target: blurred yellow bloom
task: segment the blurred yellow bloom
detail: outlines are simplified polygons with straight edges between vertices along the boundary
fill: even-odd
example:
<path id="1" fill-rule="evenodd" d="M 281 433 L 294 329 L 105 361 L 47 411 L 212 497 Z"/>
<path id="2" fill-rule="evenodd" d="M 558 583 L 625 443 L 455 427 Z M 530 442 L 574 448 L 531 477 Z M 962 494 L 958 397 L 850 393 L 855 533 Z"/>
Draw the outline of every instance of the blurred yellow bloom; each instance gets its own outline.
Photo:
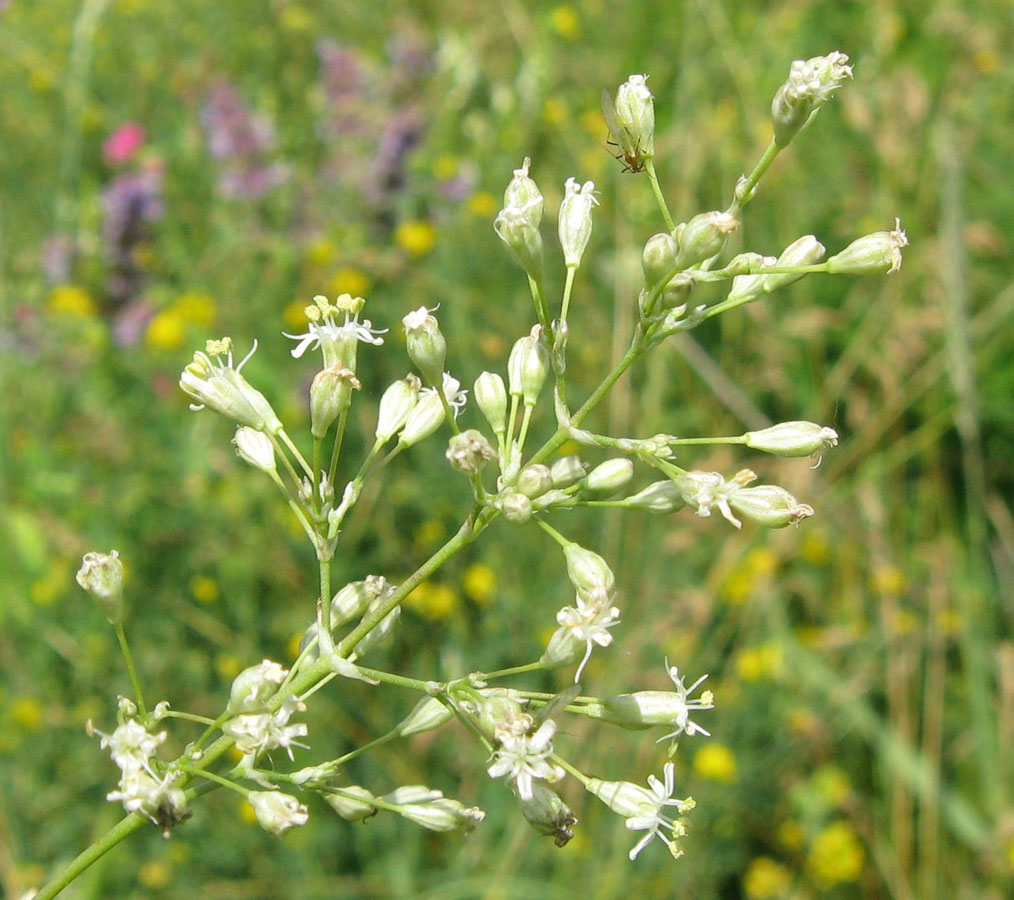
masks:
<path id="1" fill-rule="evenodd" d="M 586 176 L 599 177 L 609 159 L 609 155 L 603 152 L 597 146 L 583 150 L 579 157 L 579 170 Z"/>
<path id="2" fill-rule="evenodd" d="M 851 791 L 851 786 L 847 776 L 841 769 L 832 765 L 823 765 L 812 774 L 811 781 L 818 794 L 825 803 L 833 807 L 839 807 L 846 801 Z"/>
<path id="3" fill-rule="evenodd" d="M 580 115 L 579 120 L 583 129 L 589 134 L 594 137 L 602 138 L 607 132 L 607 127 L 601 111 L 597 109 L 589 109 Z"/>
<path id="4" fill-rule="evenodd" d="M 872 573 L 870 579 L 871 587 L 879 593 L 884 594 L 899 595 L 907 589 L 908 583 L 905 573 L 898 567 L 892 564 L 885 564 L 877 567 Z"/>
<path id="5" fill-rule="evenodd" d="M 458 161 L 455 157 L 445 154 L 438 157 L 435 161 L 433 167 L 433 174 L 437 179 L 446 180 L 452 179 L 457 175 L 459 167 Z"/>
<path id="6" fill-rule="evenodd" d="M 495 197 L 491 193 L 484 191 L 480 191 L 473 194 L 468 198 L 467 207 L 470 213 L 481 218 L 493 217 L 497 211 L 497 202 Z"/>
<path id="7" fill-rule="evenodd" d="M 414 531 L 413 538 L 418 545 L 426 547 L 431 545 L 441 540 L 446 533 L 446 527 L 442 521 L 435 519 L 430 519 L 419 524 Z"/>
<path id="8" fill-rule="evenodd" d="M 218 584 L 214 579 L 208 576 L 200 575 L 193 577 L 190 583 L 190 591 L 194 598 L 200 602 L 206 604 L 214 602 L 219 599 L 220 591 Z"/>
<path id="9" fill-rule="evenodd" d="M 433 225 L 426 221 L 416 220 L 401 223 L 397 228 L 394 235 L 395 242 L 404 250 L 414 256 L 421 256 L 430 251 L 434 245 L 436 236 L 436 231 Z"/>
<path id="10" fill-rule="evenodd" d="M 562 100 L 558 98 L 550 98 L 545 101 L 542 112 L 544 120 L 552 124 L 560 125 L 568 118 L 566 106 Z"/>
<path id="11" fill-rule="evenodd" d="M 799 547 L 799 551 L 803 559 L 814 565 L 822 565 L 827 563 L 830 558 L 829 545 L 826 535 L 818 530 L 811 530 L 806 533 Z"/>
<path id="12" fill-rule="evenodd" d="M 778 561 L 777 555 L 768 547 L 757 547 L 749 551 L 744 561 L 744 567 L 748 572 L 756 577 L 770 575 L 775 571 Z"/>
<path id="13" fill-rule="evenodd" d="M 184 322 L 206 328 L 211 326 L 214 322 L 217 311 L 217 306 L 213 298 L 206 293 L 195 291 L 188 291 L 182 295 L 168 308 L 177 313 Z"/>
<path id="14" fill-rule="evenodd" d="M 307 247 L 306 254 L 306 261 L 313 265 L 325 265 L 333 261 L 337 253 L 337 246 L 328 238 L 323 236 L 316 239 Z"/>
<path id="15" fill-rule="evenodd" d="M 287 658 L 294 660 L 299 656 L 300 646 L 303 636 L 303 632 L 297 632 L 290 637 L 286 645 Z"/>
<path id="16" fill-rule="evenodd" d="M 463 574 L 463 587 L 467 595 L 478 605 L 485 606 L 491 602 L 497 581 L 495 572 L 488 565 L 477 563 L 468 567 Z"/>
<path id="17" fill-rule="evenodd" d="M 741 605 L 747 602 L 753 594 L 754 580 L 748 573 L 740 570 L 734 570 L 727 577 L 722 587 L 722 591 L 727 600 L 734 605 Z"/>
<path id="18" fill-rule="evenodd" d="M 776 644 L 771 641 L 754 647 L 741 649 L 736 656 L 736 672 L 745 681 L 756 681 L 777 675 L 781 668 L 783 656 L 782 649 Z"/>
<path id="19" fill-rule="evenodd" d="M 787 867 L 769 857 L 762 856 L 752 860 L 748 867 L 743 879 L 743 889 L 748 900 L 775 900 L 782 897 L 790 887 L 792 878 L 791 873 Z"/>
<path id="20" fill-rule="evenodd" d="M 805 833 L 800 823 L 794 820 L 787 820 L 779 824 L 777 831 L 777 837 L 782 846 L 789 850 L 798 850 L 803 846 L 805 839 Z"/>
<path id="21" fill-rule="evenodd" d="M 862 873 L 865 860 L 865 850 L 851 825 L 844 821 L 838 821 L 824 828 L 815 838 L 806 861 L 807 872 L 819 888 L 826 889 L 840 883 L 856 881 Z"/>
<path id="22" fill-rule="evenodd" d="M 459 595 L 447 585 L 424 580 L 405 600 L 405 605 L 412 609 L 425 618 L 436 621 L 447 618 L 459 605 Z"/>
<path id="23" fill-rule="evenodd" d="M 573 440 L 566 440 L 559 448 L 557 452 L 557 457 L 563 457 L 580 453 L 582 448 L 580 444 Z"/>
<path id="24" fill-rule="evenodd" d="M 301 301 L 297 300 L 288 304 L 283 311 L 283 320 L 289 331 L 294 332 L 302 331 L 306 327 L 308 320 L 305 314 L 305 310 L 308 304 L 306 301 Z"/>
<path id="25" fill-rule="evenodd" d="M 944 635 L 950 637 L 954 637 L 960 632 L 962 623 L 962 617 L 960 612 L 955 609 L 946 609 L 939 612 L 936 618 L 936 626 L 939 632 Z"/>
<path id="26" fill-rule="evenodd" d="M 141 884 L 150 890 L 156 890 L 165 887 L 171 879 L 171 869 L 164 861 L 151 860 L 142 864 L 138 870 L 138 879 Z"/>
<path id="27" fill-rule="evenodd" d="M 252 806 L 244 800 L 241 800 L 237 806 L 237 810 L 240 818 L 246 823 L 252 825 L 258 824 L 256 814 Z"/>
<path id="28" fill-rule="evenodd" d="M 371 285 L 370 278 L 360 270 L 352 267 L 344 267 L 337 271 L 330 283 L 330 290 L 332 294 L 339 296 L 346 293 L 356 297 L 363 297 L 369 292 Z"/>
<path id="29" fill-rule="evenodd" d="M 569 5 L 561 5 L 554 8 L 550 15 L 550 21 L 554 30 L 563 37 L 569 40 L 575 40 L 580 35 L 580 20 L 574 7 Z"/>
<path id="30" fill-rule="evenodd" d="M 725 784 L 732 784 L 737 778 L 737 765 L 735 756 L 732 750 L 726 746 L 715 741 L 708 741 L 695 753 L 693 761 L 693 767 L 696 773 L 705 778 Z"/>
<path id="31" fill-rule="evenodd" d="M 44 718 L 42 706 L 36 698 L 28 696 L 14 697 L 10 704 L 9 709 L 11 718 L 15 725 L 26 731 L 37 732 L 42 728 Z"/>
<path id="32" fill-rule="evenodd" d="M 214 662 L 214 666 L 217 673 L 224 679 L 233 679 L 241 671 L 242 667 L 240 661 L 236 657 L 228 653 L 222 652 L 216 655 Z"/>
<path id="33" fill-rule="evenodd" d="M 63 285 L 53 289 L 48 298 L 47 305 L 51 312 L 86 317 L 96 314 L 96 307 L 89 293 L 82 287 L 71 285 Z"/>
<path id="34" fill-rule="evenodd" d="M 30 597 L 35 604 L 42 606 L 49 606 L 65 593 L 71 587 L 71 574 L 73 570 L 70 563 L 66 560 L 53 558 L 48 565 L 46 572 L 32 583 L 30 590 Z"/>
<path id="35" fill-rule="evenodd" d="M 179 313 L 172 309 L 167 309 L 159 312 L 148 323 L 145 334 L 146 343 L 151 347 L 163 350 L 175 350 L 181 348 L 186 338 L 186 323 Z"/>
<path id="36" fill-rule="evenodd" d="M 309 32 L 314 26 L 314 20 L 312 15 L 303 7 L 296 4 L 287 4 L 280 10 L 279 19 L 281 27 L 285 30 L 293 32 Z"/>

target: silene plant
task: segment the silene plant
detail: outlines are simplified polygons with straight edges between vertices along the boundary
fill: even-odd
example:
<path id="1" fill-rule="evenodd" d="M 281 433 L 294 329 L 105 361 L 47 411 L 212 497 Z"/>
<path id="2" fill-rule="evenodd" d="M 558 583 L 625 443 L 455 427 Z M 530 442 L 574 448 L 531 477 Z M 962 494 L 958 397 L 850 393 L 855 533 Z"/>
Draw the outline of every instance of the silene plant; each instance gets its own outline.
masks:
<path id="1" fill-rule="evenodd" d="M 643 784 L 588 775 L 555 739 L 562 716 L 583 716 L 636 732 L 656 728 L 674 756 L 678 738 L 707 739 L 702 719 L 714 705 L 704 679 L 665 662 L 672 690 L 636 690 L 610 697 L 584 693 L 579 681 L 592 652 L 606 652 L 622 629 L 617 585 L 607 560 L 567 537 L 555 511 L 600 505 L 659 515 L 687 509 L 705 518 L 716 512 L 733 526 L 786 527 L 815 513 L 778 484 L 758 484 L 748 467 L 730 475 L 678 466 L 675 451 L 685 445 L 724 443 L 782 457 L 818 456 L 838 443 L 834 429 L 798 420 L 731 437 L 631 437 L 594 433 L 583 426 L 622 374 L 669 338 L 811 274 L 888 274 L 898 270 L 907 240 L 900 227 L 859 237 L 829 258 L 817 237 L 804 234 L 775 257 L 749 251 L 726 260 L 722 254 L 767 168 L 852 73 L 846 55 L 836 52 L 793 64 L 772 102 L 773 140 L 751 173 L 738 181 L 730 207 L 701 213 L 677 224 L 670 214 L 654 171 L 654 102 L 644 75 L 632 75 L 604 105 L 619 158 L 628 170 L 646 174 L 666 227 L 643 245 L 643 286 L 629 306 L 636 322 L 629 348 L 591 393 L 577 401 L 569 395 L 566 375 L 572 291 L 594 226 L 597 200 L 593 182 L 568 178 L 557 224 L 566 277 L 559 303 L 544 291 L 543 200 L 526 159 L 508 183 L 494 229 L 527 276 L 534 304 L 534 325 L 512 345 L 504 373 L 487 371 L 467 379 L 450 361 L 434 306 L 408 311 L 401 322 L 413 371 L 382 390 L 374 436 L 367 452 L 339 479 L 342 445 L 355 392 L 373 390 L 357 378 L 357 353 L 383 345 L 385 331 L 364 317 L 362 297 L 313 298 L 306 333 L 294 335 L 293 357 L 320 352 L 321 366 L 309 388 L 311 454 L 304 456 L 263 394 L 248 382 L 236 357 L 229 337 L 213 340 L 184 369 L 179 383 L 197 410 L 209 409 L 237 425 L 234 441 L 238 457 L 275 483 L 313 548 L 319 565 L 319 595 L 307 604 L 307 627 L 298 656 L 289 668 L 266 658 L 237 675 L 220 715 L 213 720 L 146 701 L 124 632 L 123 566 L 115 551 L 87 553 L 76 579 L 102 605 L 122 648 L 134 695 L 118 700 L 115 725 L 88 726 L 121 774 L 106 799 L 121 804 L 127 815 L 36 892 L 34 900 L 48 900 L 131 833 L 152 824 L 169 838 L 207 792 L 218 787 L 245 796 L 262 828 L 277 836 L 308 821 L 307 796 L 318 795 L 343 818 L 359 822 L 376 815 L 398 815 L 432 831 L 471 830 L 482 822 L 485 812 L 423 785 L 383 786 L 350 783 L 344 764 L 379 745 L 458 721 L 472 744 L 475 765 L 503 783 L 532 827 L 562 846 L 571 839 L 579 818 L 557 791 L 569 776 L 637 833 L 630 860 L 645 852 L 654 837 L 676 858 L 694 800 L 679 797 L 672 760 Z M 400 608 L 409 593 L 501 517 L 519 527 L 540 528 L 557 547 L 575 599 L 556 614 L 557 626 L 547 645 L 509 669 L 421 679 L 368 667 L 369 651 L 398 627 Z M 414 571 L 370 574 L 336 589 L 330 576 L 345 524 L 367 484 L 381 477 L 389 460 L 428 440 L 469 483 L 473 500 L 457 531 Z M 302 715 L 318 690 L 339 677 L 417 691 L 419 703 L 395 729 L 338 757 L 297 769 L 284 765 L 294 748 L 314 746 Z M 550 669 L 573 670 L 573 687 L 557 696 L 503 684 L 504 679 Z M 591 469 L 576 455 L 558 455 L 565 441 L 614 455 Z M 528 446 L 535 413 L 555 417 L 556 429 L 541 447 Z M 162 758 L 169 724 L 195 732 L 176 736 L 186 749 L 175 759 Z M 727 283 L 726 296 L 712 304 L 695 302 L 699 283 Z M 633 487 L 635 462 L 654 473 L 649 484 Z"/>

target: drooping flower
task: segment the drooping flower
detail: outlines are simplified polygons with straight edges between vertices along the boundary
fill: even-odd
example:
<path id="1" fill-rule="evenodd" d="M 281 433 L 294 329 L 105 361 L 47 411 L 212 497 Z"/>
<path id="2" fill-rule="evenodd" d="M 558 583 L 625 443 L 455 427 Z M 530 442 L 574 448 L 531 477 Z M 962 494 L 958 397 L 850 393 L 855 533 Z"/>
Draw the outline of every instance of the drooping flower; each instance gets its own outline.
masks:
<path id="1" fill-rule="evenodd" d="M 509 731 L 500 731 L 496 734 L 500 741 L 500 748 L 496 751 L 494 763 L 488 767 L 488 774 L 494 778 L 506 776 L 513 784 L 521 800 L 531 800 L 533 796 L 533 779 L 555 782 L 564 776 L 564 769 L 548 760 L 553 752 L 552 740 L 556 730 L 556 723 L 551 719 L 546 719 L 533 734 L 516 734 Z"/>

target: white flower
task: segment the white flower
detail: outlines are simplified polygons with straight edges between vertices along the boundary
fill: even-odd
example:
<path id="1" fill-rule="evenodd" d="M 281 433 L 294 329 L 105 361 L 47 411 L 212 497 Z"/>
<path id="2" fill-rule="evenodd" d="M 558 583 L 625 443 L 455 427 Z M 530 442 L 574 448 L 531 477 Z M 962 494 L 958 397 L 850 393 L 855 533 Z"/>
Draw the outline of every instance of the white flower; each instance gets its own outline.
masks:
<path id="1" fill-rule="evenodd" d="M 297 341 L 297 346 L 290 351 L 293 358 L 300 358 L 308 348 L 321 347 L 324 358 L 324 368 L 330 368 L 341 362 L 351 368 L 354 363 L 354 346 L 356 341 L 377 345 L 383 344 L 383 339 L 379 335 L 386 333 L 387 329 L 374 329 L 370 320 L 359 321 L 358 313 L 328 305 L 321 306 L 320 300 L 317 306 L 329 311 L 323 314 L 318 313 L 318 320 L 309 322 L 307 333 L 296 335 L 283 333 L 284 336 Z M 343 321 L 340 325 L 335 317 L 338 312 L 344 312 Z M 308 313 L 315 308 L 309 306 Z"/>
<path id="2" fill-rule="evenodd" d="M 712 507 L 716 507 L 725 519 L 739 529 L 743 524 L 734 516 L 729 503 L 731 496 L 757 478 L 748 468 L 739 472 L 730 480 L 726 481 L 719 472 L 689 471 L 677 476 L 674 482 L 685 502 L 696 509 L 698 516 L 710 517 Z"/>
<path id="3" fill-rule="evenodd" d="M 157 749 L 167 738 L 166 732 L 151 734 L 137 720 L 128 720 L 116 728 L 110 736 L 93 729 L 91 731 L 101 736 L 100 746 L 103 749 L 109 748 L 112 761 L 124 772 L 143 770 L 151 771 L 148 764 Z"/>
<path id="4" fill-rule="evenodd" d="M 685 687 L 684 678 L 679 676 L 677 666 L 669 667 L 666 660 L 668 672 L 675 686 L 675 698 L 670 707 L 670 711 L 674 713 L 672 723 L 677 729 L 665 735 L 656 742 L 657 743 L 684 733 L 688 736 L 700 733 L 710 737 L 710 733 L 689 719 L 690 712 L 697 710 L 706 710 L 714 708 L 712 691 L 704 691 L 699 699 L 693 701 L 688 697 L 707 679 L 707 674 L 697 679 L 689 688 Z"/>
<path id="5" fill-rule="evenodd" d="M 614 637 L 607 630 L 618 623 L 619 608 L 609 605 L 609 599 L 603 590 L 595 592 L 577 595 L 577 607 L 565 607 L 558 612 L 557 620 L 561 627 L 569 631 L 573 639 L 586 644 L 586 650 L 575 676 L 575 683 L 578 682 L 595 644 L 604 647 L 609 645 Z"/>
<path id="6" fill-rule="evenodd" d="M 308 735 L 307 725 L 303 723 L 292 725 L 287 724 L 293 712 L 305 710 L 305 704 L 294 697 L 288 697 L 276 713 L 250 714 L 242 714 L 224 724 L 223 731 L 234 738 L 238 750 L 255 758 L 261 754 L 277 747 L 283 747 L 292 759 L 292 746 L 307 747 L 294 739 Z"/>
<path id="7" fill-rule="evenodd" d="M 670 762 L 664 765 L 664 783 L 653 776 L 649 776 L 648 783 L 650 790 L 628 782 L 606 782 L 593 778 L 588 781 L 586 788 L 614 811 L 626 819 L 625 826 L 631 830 L 647 832 L 630 851 L 629 857 L 632 861 L 650 841 L 653 836 L 658 836 L 665 844 L 674 858 L 682 854 L 675 840 L 687 832 L 682 822 L 675 820 L 662 811 L 667 807 L 674 807 L 680 814 L 693 808 L 694 802 L 690 797 L 684 800 L 672 799 L 674 788 L 674 764 Z M 673 836 L 667 839 L 660 831 L 664 826 Z"/>
<path id="8" fill-rule="evenodd" d="M 403 317 L 402 322 L 406 331 L 420 329 L 426 326 L 431 313 L 435 311 L 439 307 L 429 308 L 422 306 Z"/>
<path id="9" fill-rule="evenodd" d="M 453 412 L 455 419 L 467 403 L 467 390 L 460 389 L 460 382 L 447 372 L 444 372 L 442 386 L 444 395 Z M 420 402 L 427 395 L 434 396 L 438 393 L 435 388 L 423 388 L 420 392 Z"/>
<path id="10" fill-rule="evenodd" d="M 548 761 L 553 752 L 552 740 L 557 726 L 553 720 L 548 719 L 532 734 L 515 735 L 508 731 L 500 731 L 497 735 L 500 741 L 500 746 L 495 755 L 495 762 L 486 770 L 492 778 L 507 776 L 513 783 L 521 800 L 531 800 L 533 795 L 533 779 L 541 779 L 554 783 L 565 775 L 563 768 Z"/>
<path id="11" fill-rule="evenodd" d="M 308 819 L 307 808 L 290 795 L 279 791 L 257 792 L 248 793 L 247 798 L 254 810 L 259 824 L 267 831 L 274 835 L 279 836 L 290 828 L 304 825 Z"/>

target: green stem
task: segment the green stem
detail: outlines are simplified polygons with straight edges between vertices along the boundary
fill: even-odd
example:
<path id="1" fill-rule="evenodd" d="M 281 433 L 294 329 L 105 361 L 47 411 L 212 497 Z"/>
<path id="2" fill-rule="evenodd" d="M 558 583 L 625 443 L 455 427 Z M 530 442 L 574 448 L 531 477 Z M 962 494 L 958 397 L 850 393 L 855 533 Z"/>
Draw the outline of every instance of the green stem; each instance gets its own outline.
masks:
<path id="1" fill-rule="evenodd" d="M 541 280 L 538 281 L 529 276 L 528 279 L 538 319 L 544 331 L 547 335 L 551 333 L 551 323 L 545 298 L 545 295 Z"/>
<path id="2" fill-rule="evenodd" d="M 744 200 L 735 199 L 727 211 L 730 215 L 736 215 L 752 198 L 756 186 L 782 148 L 781 148 L 772 140 L 742 187 L 737 190 L 738 196 L 742 196 Z"/>
<path id="3" fill-rule="evenodd" d="M 313 479 L 313 472 L 302 454 L 289 437 L 283 428 L 278 435 L 297 461 L 304 472 L 307 476 Z"/>
<path id="4" fill-rule="evenodd" d="M 331 560 L 319 558 L 320 601 L 319 612 L 319 634 L 330 635 L 331 629 Z"/>
<path id="5" fill-rule="evenodd" d="M 567 319 L 574 278 L 577 270 L 577 266 L 568 266 L 567 269 L 564 291 L 562 302 L 560 319 L 565 322 Z M 551 337 L 551 334 L 547 333 L 547 339 Z"/>
<path id="6" fill-rule="evenodd" d="M 526 441 L 532 415 L 534 411 L 534 406 L 525 404 L 520 432 L 518 438 L 518 448 L 519 454 L 522 452 Z"/>
<path id="7" fill-rule="evenodd" d="M 546 667 L 542 664 L 538 662 L 534 662 L 528 664 L 507 668 L 486 673 L 482 673 L 482 680 L 489 680 L 544 670 Z"/>
<path id="8" fill-rule="evenodd" d="M 660 186 L 652 158 L 645 159 L 645 166 L 654 196 L 666 225 L 667 229 L 671 232 L 675 230 L 675 225 L 672 217 L 670 213 Z"/>
<path id="9" fill-rule="evenodd" d="M 668 441 L 670 446 L 711 445 L 745 444 L 747 439 L 744 434 L 740 436 L 732 437 L 696 438 L 673 438 Z"/>
<path id="10" fill-rule="evenodd" d="M 137 706 L 142 720 L 147 720 L 147 713 L 140 684 L 125 632 L 121 622 L 114 623 L 114 628 L 137 702 Z"/>
<path id="11" fill-rule="evenodd" d="M 321 507 L 320 493 L 319 489 L 321 473 L 321 467 L 322 445 L 323 439 L 314 437 L 313 440 L 312 459 L 313 481 L 313 504 L 315 512 L 319 515 Z"/>
<path id="12" fill-rule="evenodd" d="M 565 760 L 556 754 L 551 755 L 552 761 L 560 766 L 571 775 L 576 778 L 586 787 L 590 779 L 577 769 L 571 765 Z"/>
<path id="13" fill-rule="evenodd" d="M 549 525 L 542 519 L 538 519 L 537 521 L 540 527 L 556 540 L 564 549 L 573 543 Z"/>
<path id="14" fill-rule="evenodd" d="M 346 428 L 348 415 L 348 409 L 347 407 L 340 412 L 328 472 L 329 483 L 333 486 Z"/>

